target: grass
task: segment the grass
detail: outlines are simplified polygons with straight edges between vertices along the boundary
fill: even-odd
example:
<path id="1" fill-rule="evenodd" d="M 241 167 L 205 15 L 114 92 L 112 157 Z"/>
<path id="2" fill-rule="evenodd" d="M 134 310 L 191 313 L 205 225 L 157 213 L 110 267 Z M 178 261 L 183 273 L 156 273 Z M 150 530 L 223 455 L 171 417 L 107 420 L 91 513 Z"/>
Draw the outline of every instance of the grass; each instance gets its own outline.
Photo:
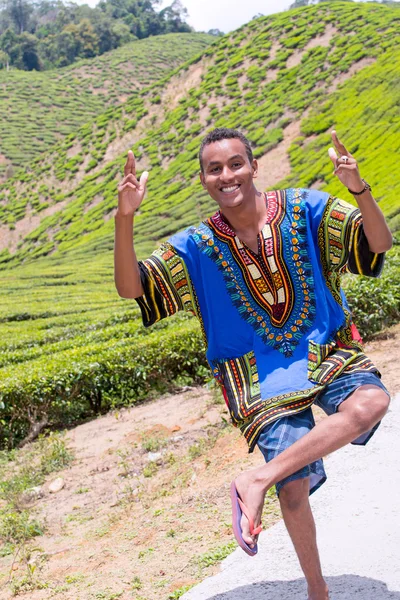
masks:
<path id="1" fill-rule="evenodd" d="M 207 568 L 214 565 L 219 563 L 235 550 L 238 544 L 234 541 L 215 548 L 199 556 L 197 559 L 199 566 L 203 568 Z"/>
<path id="2" fill-rule="evenodd" d="M 40 547 L 33 542 L 34 538 L 45 533 L 45 526 L 33 516 L 30 509 L 31 497 L 29 493 L 32 487 L 42 484 L 46 476 L 62 469 L 69 465 L 73 458 L 60 434 L 53 434 L 47 437 L 41 437 L 35 445 L 19 450 L 15 450 L 10 453 L 3 452 L 0 457 L 1 468 L 0 483 L 0 533 L 1 549 L 3 555 L 13 554 L 13 566 L 17 560 L 24 566 L 24 575 L 15 575 L 12 566 L 7 580 L 14 595 L 22 592 L 47 587 L 40 577 L 40 567 L 45 560 L 45 555 Z"/>

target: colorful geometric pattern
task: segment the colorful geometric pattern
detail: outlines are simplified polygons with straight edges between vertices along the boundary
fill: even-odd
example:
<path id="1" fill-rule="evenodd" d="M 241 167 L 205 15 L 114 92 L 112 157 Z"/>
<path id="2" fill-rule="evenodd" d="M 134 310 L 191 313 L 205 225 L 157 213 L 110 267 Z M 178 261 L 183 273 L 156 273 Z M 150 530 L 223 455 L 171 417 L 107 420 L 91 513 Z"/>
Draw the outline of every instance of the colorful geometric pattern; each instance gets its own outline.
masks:
<path id="1" fill-rule="evenodd" d="M 362 222 L 361 213 L 359 209 L 339 199 L 331 197 L 329 199 L 322 218 L 320 228 L 321 233 L 325 242 L 324 251 L 330 270 L 334 270 L 338 271 L 347 264 L 349 255 L 355 232 Z"/>
<path id="2" fill-rule="evenodd" d="M 336 346 L 336 342 L 335 341 L 325 344 L 318 344 L 312 340 L 310 340 L 308 346 L 308 379 L 311 379 L 313 374 L 317 368 L 325 359 L 329 354 Z"/>
<path id="3" fill-rule="evenodd" d="M 264 342 L 288 357 L 292 356 L 294 350 L 302 337 L 311 327 L 315 313 L 315 298 L 313 290 L 314 285 L 311 266 L 308 260 L 304 198 L 300 190 L 270 191 L 265 197 L 267 208 L 267 221 L 259 235 L 259 254 L 257 255 L 242 243 L 223 218 L 219 210 L 214 216 L 190 231 L 200 250 L 213 260 L 223 274 L 227 291 L 242 317 L 252 326 Z"/>
<path id="4" fill-rule="evenodd" d="M 332 339 L 337 339 L 343 346 L 362 349 L 361 343 L 353 338 L 352 321 L 351 314 L 345 306 L 340 292 L 341 288 L 341 276 L 346 270 L 355 232 L 361 223 L 359 209 L 337 198 L 329 197 L 318 230 L 318 242 L 325 281 L 328 288 L 336 301 L 341 307 L 344 313 L 344 322 L 338 331 L 333 333 Z"/>
<path id="5" fill-rule="evenodd" d="M 258 373 L 254 352 L 251 351 L 241 357 L 224 361 L 213 361 L 213 373 L 217 380 L 221 386 L 224 396 L 227 405 L 234 423 L 238 424 L 249 419 L 252 415 L 263 406 L 264 402 L 261 397 Z"/>
<path id="6" fill-rule="evenodd" d="M 148 259 L 139 262 L 142 284 L 145 294 L 141 297 L 136 299 L 141 309 L 143 321 L 146 328 L 163 318 L 174 314 L 180 310 L 184 310 L 198 317 L 202 330 L 203 338 L 206 344 L 206 336 L 197 297 L 185 264 L 172 245 L 164 242 Z"/>
<path id="7" fill-rule="evenodd" d="M 357 349 L 347 348 L 336 348 L 334 353 L 330 355 L 314 369 L 309 378 L 310 380 L 323 385 L 327 384 L 341 373 L 357 356 L 359 351 Z"/>
<path id="8" fill-rule="evenodd" d="M 381 273 L 384 263 L 384 253 L 378 254 L 370 252 L 367 239 L 364 233 L 361 213 L 359 209 L 335 197 L 329 197 L 318 230 L 318 241 L 325 280 L 328 288 L 337 302 L 342 307 L 345 318 L 343 325 L 331 338 L 338 341 L 341 346 L 362 349 L 362 345 L 354 332 L 351 314 L 344 305 L 340 291 L 341 287 L 341 275 L 346 272 L 377 277 Z"/>
<path id="9" fill-rule="evenodd" d="M 378 254 L 370 251 L 367 239 L 364 232 L 364 228 L 361 222 L 354 233 L 352 244 L 352 246 L 347 264 L 345 268 L 345 272 L 349 272 L 355 274 L 359 274 L 372 277 L 377 277 L 381 274 L 385 260 L 385 253 Z"/>

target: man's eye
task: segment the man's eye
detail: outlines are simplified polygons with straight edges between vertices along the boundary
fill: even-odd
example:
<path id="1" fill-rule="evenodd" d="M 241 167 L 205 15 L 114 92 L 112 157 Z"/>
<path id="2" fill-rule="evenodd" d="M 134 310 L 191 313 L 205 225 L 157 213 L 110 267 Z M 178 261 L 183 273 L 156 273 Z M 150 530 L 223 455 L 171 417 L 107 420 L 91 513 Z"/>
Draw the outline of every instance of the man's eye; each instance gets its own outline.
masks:
<path id="1" fill-rule="evenodd" d="M 219 170 L 221 168 L 219 167 L 215 167 L 211 169 L 211 172 L 215 172 Z"/>
<path id="2" fill-rule="evenodd" d="M 239 162 L 235 163 L 234 162 L 232 166 L 236 168 L 237 167 L 241 167 L 241 163 Z"/>

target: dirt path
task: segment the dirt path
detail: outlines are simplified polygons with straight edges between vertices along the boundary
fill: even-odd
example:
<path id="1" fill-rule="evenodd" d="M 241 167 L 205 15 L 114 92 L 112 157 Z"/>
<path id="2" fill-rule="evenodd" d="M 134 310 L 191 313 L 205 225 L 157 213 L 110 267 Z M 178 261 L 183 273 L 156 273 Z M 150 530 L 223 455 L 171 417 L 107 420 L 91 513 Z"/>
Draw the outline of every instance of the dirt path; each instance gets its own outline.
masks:
<path id="1" fill-rule="evenodd" d="M 235 547 L 230 522 L 229 483 L 237 473 L 261 462 L 258 450 L 249 456 L 245 443 L 229 422 L 225 406 L 218 395 L 202 388 L 198 388 L 162 398 L 155 402 L 114 413 L 82 425 L 67 433 L 68 446 L 75 452 L 75 459 L 71 467 L 58 474 L 65 479 L 65 487 L 56 494 L 49 494 L 48 487 L 54 476 L 42 488 L 43 495 L 34 508 L 37 518 L 46 524 L 46 534 L 34 540 L 43 550 L 45 559 L 41 565 L 40 580 L 47 587 L 22 594 L 31 600 L 54 598 L 81 600 L 97 599 L 110 600 L 166 600 L 180 597 L 184 590 L 218 569 L 218 562 Z M 400 361 L 400 324 L 366 346 L 367 353 L 382 372 L 384 381 L 391 393 L 399 391 L 398 365 Z M 0 599 L 11 598 L 11 592 L 5 583 L 11 564 L 11 556 L 0 557 Z M 267 527 L 281 519 L 277 500 L 272 495 L 267 498 L 263 525 Z M 14 577 L 22 576 L 22 566 L 15 564 Z"/>

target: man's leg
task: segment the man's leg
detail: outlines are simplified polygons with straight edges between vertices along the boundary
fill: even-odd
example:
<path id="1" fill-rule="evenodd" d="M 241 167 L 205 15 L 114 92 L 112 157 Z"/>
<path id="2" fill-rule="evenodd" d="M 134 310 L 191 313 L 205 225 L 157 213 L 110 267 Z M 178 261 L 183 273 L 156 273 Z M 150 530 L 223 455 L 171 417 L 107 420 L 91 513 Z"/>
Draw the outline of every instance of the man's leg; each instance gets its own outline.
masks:
<path id="1" fill-rule="evenodd" d="M 288 482 L 284 485 L 280 491 L 279 497 L 283 518 L 297 554 L 302 569 L 308 585 L 308 594 L 309 600 L 329 600 L 328 588 L 324 579 L 322 573 L 316 538 L 316 528 L 309 501 L 309 477 Z"/>
<path id="2" fill-rule="evenodd" d="M 261 521 L 262 510 L 266 491 L 276 483 L 304 467 L 348 444 L 370 429 L 383 418 L 387 411 L 389 404 L 389 397 L 382 389 L 374 385 L 362 385 L 341 404 L 338 412 L 320 421 L 311 431 L 269 462 L 261 467 L 242 473 L 235 481 L 239 495 L 253 517 L 256 527 Z M 250 534 L 247 520 L 243 515 L 241 523 L 243 538 L 249 546 L 253 547 L 255 541 Z"/>

